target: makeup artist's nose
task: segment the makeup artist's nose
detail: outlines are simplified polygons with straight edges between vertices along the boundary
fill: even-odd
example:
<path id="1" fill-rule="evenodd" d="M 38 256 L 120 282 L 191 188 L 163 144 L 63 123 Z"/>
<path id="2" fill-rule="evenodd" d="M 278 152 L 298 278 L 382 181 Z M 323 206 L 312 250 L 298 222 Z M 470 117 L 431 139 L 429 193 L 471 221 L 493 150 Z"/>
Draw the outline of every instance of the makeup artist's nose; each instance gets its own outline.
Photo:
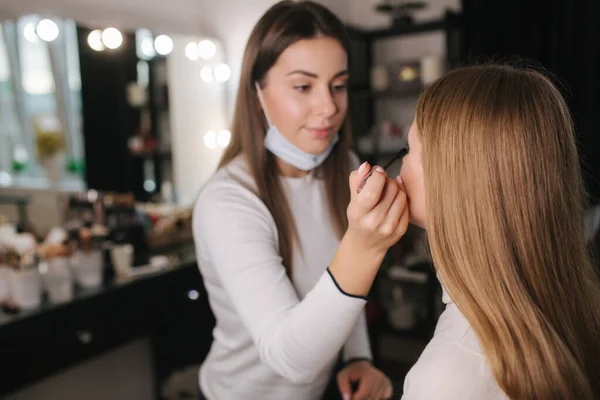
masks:
<path id="1" fill-rule="evenodd" d="M 322 90 L 318 95 L 316 109 L 319 115 L 326 117 L 330 117 L 336 114 L 338 110 L 338 108 L 332 93 L 331 90 Z"/>

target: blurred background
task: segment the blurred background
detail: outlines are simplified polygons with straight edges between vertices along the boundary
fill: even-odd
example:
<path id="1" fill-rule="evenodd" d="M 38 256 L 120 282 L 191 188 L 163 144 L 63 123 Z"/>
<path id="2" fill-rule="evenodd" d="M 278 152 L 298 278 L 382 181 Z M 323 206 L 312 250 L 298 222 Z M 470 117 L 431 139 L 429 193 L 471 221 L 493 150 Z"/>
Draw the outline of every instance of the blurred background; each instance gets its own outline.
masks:
<path id="1" fill-rule="evenodd" d="M 195 398 L 197 370 L 210 346 L 214 322 L 192 250 L 190 219 L 194 196 L 213 172 L 230 138 L 229 130 L 244 47 L 251 28 L 274 0 L 129 0 L 0 0 L 0 304 L 0 399 L 170 399 Z M 320 0 L 344 20 L 352 41 L 350 101 L 355 150 L 362 160 L 383 163 L 405 144 L 418 96 L 425 86 L 449 69 L 466 63 L 520 57 L 520 61 L 549 70 L 563 89 L 575 120 L 586 187 L 590 195 L 587 230 L 592 249 L 597 246 L 600 136 L 600 6 L 596 0 L 547 1 L 537 0 L 433 0 L 412 2 L 396 0 Z M 399 386 L 429 339 L 442 308 L 439 287 L 425 249 L 423 232 L 414 227 L 388 254 L 366 308 L 375 361 Z"/>

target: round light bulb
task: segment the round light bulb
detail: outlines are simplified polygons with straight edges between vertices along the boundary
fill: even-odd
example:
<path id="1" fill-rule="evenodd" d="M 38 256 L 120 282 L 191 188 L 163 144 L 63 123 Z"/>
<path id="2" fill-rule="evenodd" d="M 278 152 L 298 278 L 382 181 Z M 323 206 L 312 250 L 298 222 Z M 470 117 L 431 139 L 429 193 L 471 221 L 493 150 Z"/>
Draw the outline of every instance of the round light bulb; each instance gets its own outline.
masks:
<path id="1" fill-rule="evenodd" d="M 215 131 L 207 131 L 204 136 L 204 145 L 210 149 L 216 149 L 218 145 L 217 142 L 217 135 Z"/>
<path id="2" fill-rule="evenodd" d="M 150 193 L 155 191 L 156 187 L 156 185 L 155 181 L 149 179 L 144 181 L 143 186 L 145 191 Z"/>
<path id="3" fill-rule="evenodd" d="M 193 61 L 199 60 L 198 47 L 194 42 L 191 42 L 186 45 L 185 49 L 185 53 L 187 58 Z"/>
<path id="4" fill-rule="evenodd" d="M 105 50 L 105 46 L 102 42 L 102 31 L 98 29 L 96 29 L 89 33 L 87 40 L 88 44 L 93 50 L 97 51 L 101 51 Z"/>
<path id="5" fill-rule="evenodd" d="M 140 46 L 141 51 L 145 57 L 151 58 L 155 56 L 156 54 L 152 38 L 147 37 L 147 38 L 142 39 Z"/>
<path id="6" fill-rule="evenodd" d="M 110 27 L 103 30 L 101 36 L 103 44 L 108 48 L 113 50 L 119 48 L 123 42 L 123 37 L 121 33 L 117 28 Z"/>
<path id="7" fill-rule="evenodd" d="M 216 46 L 214 42 L 210 40 L 206 39 L 202 40 L 198 43 L 198 53 L 201 58 L 205 60 L 208 60 L 214 57 L 216 53 Z"/>
<path id="8" fill-rule="evenodd" d="M 161 55 L 165 56 L 171 53 L 174 47 L 172 39 L 169 36 L 165 35 L 160 35 L 155 38 L 154 45 L 155 48 L 157 53 Z"/>
<path id="9" fill-rule="evenodd" d="M 216 80 L 220 82 L 224 82 L 231 78 L 231 71 L 230 67 L 226 64 L 222 63 L 219 64 L 217 64 L 214 68 L 214 76 Z"/>
<path id="10" fill-rule="evenodd" d="M 200 70 L 201 78 L 204 82 L 209 83 L 213 82 L 214 78 L 213 75 L 213 71 L 211 67 L 209 66 L 205 66 Z"/>
<path id="11" fill-rule="evenodd" d="M 218 146 L 222 148 L 226 148 L 229 145 L 231 137 L 231 134 L 229 130 L 222 130 L 218 132 L 217 138 L 217 142 Z"/>
<path id="12" fill-rule="evenodd" d="M 24 28 L 23 34 L 26 40 L 31 43 L 36 44 L 39 42 L 39 38 L 36 32 L 36 27 L 34 23 L 32 22 L 28 22 Z"/>
<path id="13" fill-rule="evenodd" d="M 53 41 L 57 39 L 59 35 L 59 29 L 57 24 L 53 21 L 49 19 L 43 19 L 36 25 L 36 32 L 38 37 L 43 40 L 47 42 Z"/>

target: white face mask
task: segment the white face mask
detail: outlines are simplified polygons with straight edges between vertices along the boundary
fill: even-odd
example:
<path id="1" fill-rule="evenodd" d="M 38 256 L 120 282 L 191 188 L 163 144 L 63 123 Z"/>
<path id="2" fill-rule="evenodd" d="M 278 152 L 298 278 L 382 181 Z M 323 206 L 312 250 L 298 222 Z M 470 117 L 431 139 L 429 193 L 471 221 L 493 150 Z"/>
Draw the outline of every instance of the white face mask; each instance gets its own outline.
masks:
<path id="1" fill-rule="evenodd" d="M 260 103 L 261 103 L 266 120 L 269 126 L 264 141 L 264 145 L 266 149 L 285 162 L 303 171 L 310 171 L 322 164 L 332 151 L 335 145 L 339 140 L 339 136 L 337 133 L 329 146 L 322 152 L 318 154 L 312 154 L 304 151 L 296 146 L 283 136 L 279 130 L 270 121 L 259 84 L 255 82 L 256 87 Z"/>

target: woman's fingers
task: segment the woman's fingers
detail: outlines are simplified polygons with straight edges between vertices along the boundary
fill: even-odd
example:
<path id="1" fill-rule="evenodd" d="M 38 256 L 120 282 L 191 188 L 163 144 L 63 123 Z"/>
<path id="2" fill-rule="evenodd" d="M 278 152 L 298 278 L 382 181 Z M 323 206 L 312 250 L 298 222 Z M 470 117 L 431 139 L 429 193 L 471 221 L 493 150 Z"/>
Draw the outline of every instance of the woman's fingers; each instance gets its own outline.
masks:
<path id="1" fill-rule="evenodd" d="M 375 167 L 371 176 L 359 194 L 354 191 L 357 187 L 357 177 L 351 177 L 351 180 L 354 179 L 353 186 L 353 197 L 348 208 L 348 218 L 355 220 L 360 220 L 373 210 L 374 207 L 379 203 L 385 186 L 387 182 L 387 177 L 384 170 L 380 167 Z"/>
<path id="2" fill-rule="evenodd" d="M 351 198 L 353 199 L 358 193 L 358 189 L 364 180 L 369 174 L 373 170 L 368 162 L 364 162 L 359 168 L 351 173 L 349 179 L 349 184 L 351 192 Z"/>
<path id="3" fill-rule="evenodd" d="M 396 235 L 398 226 L 402 223 L 403 214 L 406 208 L 406 194 L 401 190 L 397 188 L 395 197 L 389 207 L 385 214 L 381 224 L 381 230 L 383 234 L 390 235 Z"/>

